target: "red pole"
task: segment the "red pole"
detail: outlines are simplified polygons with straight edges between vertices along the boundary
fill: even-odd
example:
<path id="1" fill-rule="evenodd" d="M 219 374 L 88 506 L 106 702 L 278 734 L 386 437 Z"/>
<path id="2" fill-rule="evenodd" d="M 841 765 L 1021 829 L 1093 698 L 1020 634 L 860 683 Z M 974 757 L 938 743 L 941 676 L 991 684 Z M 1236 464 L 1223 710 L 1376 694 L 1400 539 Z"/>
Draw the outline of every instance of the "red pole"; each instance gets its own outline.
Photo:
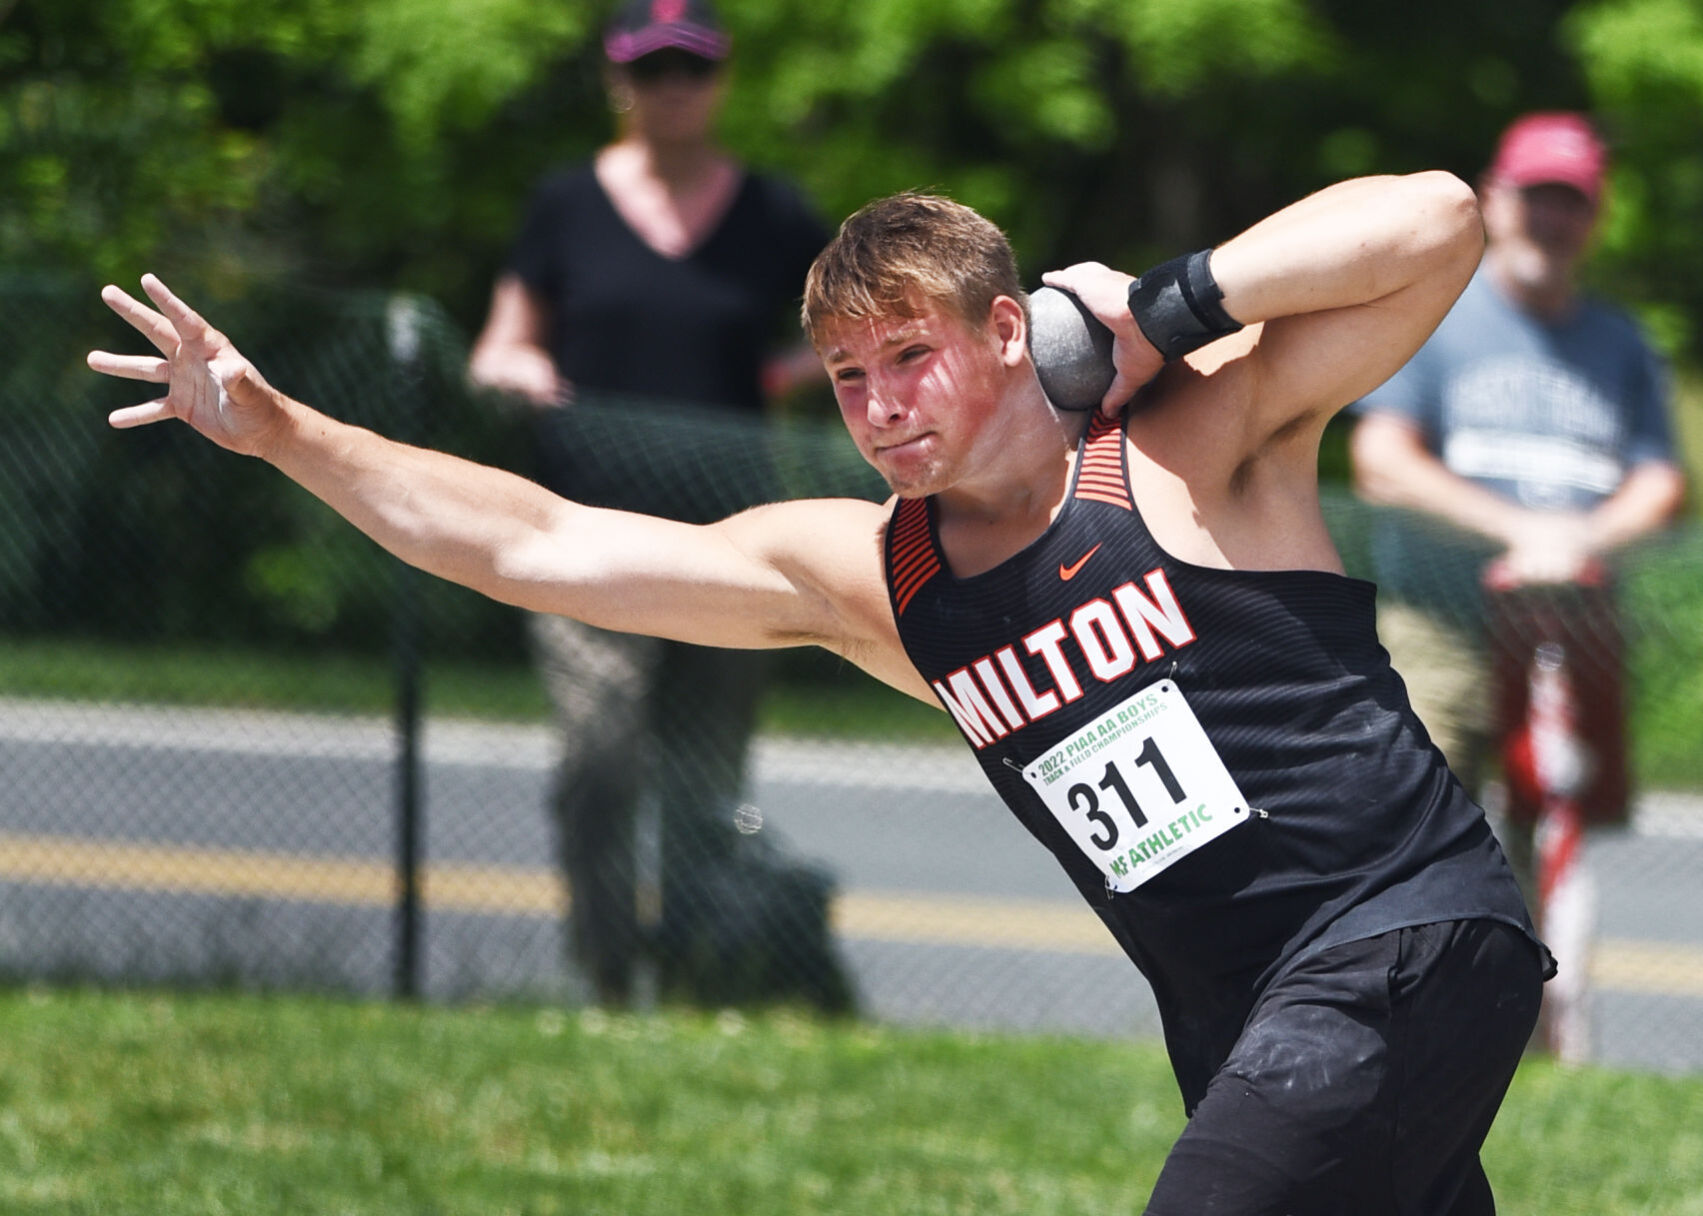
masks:
<path id="1" fill-rule="evenodd" d="M 1533 771 L 1542 797 L 1534 835 L 1539 928 L 1561 963 L 1561 971 L 1547 987 L 1540 1031 L 1545 1047 L 1563 1061 L 1580 1063 L 1589 1056 L 1588 986 L 1594 915 L 1594 889 L 1583 865 L 1584 826 L 1577 799 L 1590 777 L 1591 757 L 1580 737 L 1578 708 L 1566 650 L 1559 642 L 1545 642 L 1535 649 L 1529 671 L 1528 729 Z"/>

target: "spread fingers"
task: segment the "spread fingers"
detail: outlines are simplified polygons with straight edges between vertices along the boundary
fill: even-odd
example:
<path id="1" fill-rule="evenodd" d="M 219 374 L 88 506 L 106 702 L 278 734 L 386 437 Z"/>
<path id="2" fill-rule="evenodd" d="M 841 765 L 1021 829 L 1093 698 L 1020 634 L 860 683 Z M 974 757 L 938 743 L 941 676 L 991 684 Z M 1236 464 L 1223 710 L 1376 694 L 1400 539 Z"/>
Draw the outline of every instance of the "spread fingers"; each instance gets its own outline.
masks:
<path id="1" fill-rule="evenodd" d="M 101 290 L 101 298 L 113 311 L 141 333 L 163 354 L 169 356 L 174 353 L 178 344 L 178 334 L 166 317 L 145 305 L 117 286 L 108 284 Z"/>
<path id="2" fill-rule="evenodd" d="M 217 336 L 205 320 L 179 298 L 155 275 L 149 273 L 142 276 L 141 284 L 150 298 L 163 314 L 177 335 L 195 341 L 203 341 Z"/>
<path id="3" fill-rule="evenodd" d="M 167 401 L 161 400 L 113 410 L 108 417 L 109 426 L 119 429 L 127 429 L 145 425 L 175 417 Z"/>
<path id="4" fill-rule="evenodd" d="M 154 383 L 168 383 L 170 375 L 170 366 L 166 360 L 155 356 L 139 356 L 116 354 L 104 351 L 91 351 L 87 357 L 87 364 L 92 370 L 111 376 Z"/>

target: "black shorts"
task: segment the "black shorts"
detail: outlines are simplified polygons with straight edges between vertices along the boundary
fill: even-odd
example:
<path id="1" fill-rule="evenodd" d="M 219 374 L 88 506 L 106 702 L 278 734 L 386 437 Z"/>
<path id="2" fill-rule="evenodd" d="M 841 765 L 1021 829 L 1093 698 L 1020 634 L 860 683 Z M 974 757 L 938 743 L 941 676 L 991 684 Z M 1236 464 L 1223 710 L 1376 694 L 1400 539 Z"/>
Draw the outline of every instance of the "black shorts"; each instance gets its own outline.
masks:
<path id="1" fill-rule="evenodd" d="M 1401 929 L 1304 956 L 1271 983 L 1166 1161 L 1150 1201 L 1147 1216 L 1489 1216 L 1495 1205 L 1477 1156 L 1538 1018 L 1543 972 L 1539 949 L 1523 932 L 1499 921 L 1466 919 Z"/>

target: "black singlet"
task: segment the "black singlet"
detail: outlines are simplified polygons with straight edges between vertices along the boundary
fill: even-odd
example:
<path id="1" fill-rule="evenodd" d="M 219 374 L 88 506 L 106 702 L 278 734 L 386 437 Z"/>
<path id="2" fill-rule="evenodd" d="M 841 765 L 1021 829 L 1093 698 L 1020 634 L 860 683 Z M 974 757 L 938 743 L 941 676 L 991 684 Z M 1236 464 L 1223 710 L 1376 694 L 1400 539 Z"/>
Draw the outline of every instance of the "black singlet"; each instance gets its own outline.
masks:
<path id="1" fill-rule="evenodd" d="M 901 500 L 891 517 L 886 542 L 887 578 L 898 631 L 911 660 L 954 716 L 992 784 L 1017 818 L 1052 852 L 1153 987 L 1175 1069 L 1186 1093 L 1199 1091 L 1230 1050 L 1261 987 L 1297 955 L 1414 924 L 1475 917 L 1500 920 L 1534 933 L 1521 894 L 1480 809 L 1470 800 L 1422 729 L 1375 633 L 1373 584 L 1323 571 L 1235 571 L 1202 567 L 1172 558 L 1153 541 L 1133 503 L 1122 427 L 1097 418 L 1082 445 L 1068 500 L 1044 536 L 1001 565 L 970 578 L 953 577 L 941 553 L 929 500 Z M 1024 778 L 1023 767 L 1162 679 L 1179 689 L 1255 813 L 1132 891 L 1117 893 Z"/>

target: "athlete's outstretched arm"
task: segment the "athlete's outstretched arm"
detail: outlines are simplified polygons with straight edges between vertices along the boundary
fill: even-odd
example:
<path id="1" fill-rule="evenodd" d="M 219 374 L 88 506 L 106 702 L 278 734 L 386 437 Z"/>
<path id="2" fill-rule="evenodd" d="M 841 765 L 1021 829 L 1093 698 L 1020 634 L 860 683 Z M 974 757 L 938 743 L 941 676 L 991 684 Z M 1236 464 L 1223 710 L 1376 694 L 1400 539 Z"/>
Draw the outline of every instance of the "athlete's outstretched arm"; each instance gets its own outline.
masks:
<path id="1" fill-rule="evenodd" d="M 155 345 L 157 357 L 91 352 L 88 363 L 101 373 L 167 386 L 163 398 L 113 412 L 109 421 L 122 429 L 177 418 L 223 448 L 269 461 L 403 561 L 507 603 L 574 617 L 600 626 L 719 646 L 747 648 L 817 644 L 837 652 L 908 692 L 928 695 L 897 644 L 881 573 L 879 540 L 886 513 L 875 504 L 845 500 L 777 504 L 704 527 L 574 504 L 521 477 L 440 453 L 397 443 L 328 417 L 272 388 L 235 346 L 150 275 L 142 283 L 155 308 L 112 286 L 102 291 L 106 302 Z"/>

